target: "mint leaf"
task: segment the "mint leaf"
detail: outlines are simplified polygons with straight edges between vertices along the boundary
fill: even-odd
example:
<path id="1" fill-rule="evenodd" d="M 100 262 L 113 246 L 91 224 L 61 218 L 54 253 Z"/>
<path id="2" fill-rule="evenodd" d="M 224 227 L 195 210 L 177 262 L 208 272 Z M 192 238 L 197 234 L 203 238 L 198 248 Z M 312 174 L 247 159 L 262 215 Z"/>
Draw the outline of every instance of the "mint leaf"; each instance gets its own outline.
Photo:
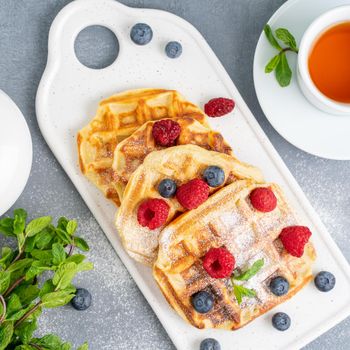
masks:
<path id="1" fill-rule="evenodd" d="M 268 41 L 269 41 L 272 46 L 278 50 L 282 50 L 282 48 L 277 41 L 274 36 L 270 26 L 267 23 L 264 28 L 264 32 Z"/>
<path id="2" fill-rule="evenodd" d="M 3 247 L 0 261 L 0 267 L 1 267 L 5 270 L 11 261 L 14 255 L 11 248 L 7 247 Z"/>
<path id="3" fill-rule="evenodd" d="M 55 287 L 53 284 L 51 279 L 47 280 L 46 280 L 41 289 L 39 293 L 39 295 L 42 299 L 43 295 L 50 293 L 54 291 Z"/>
<path id="4" fill-rule="evenodd" d="M 276 67 L 278 64 L 280 60 L 280 55 L 278 54 L 272 58 L 265 67 L 265 73 L 269 73 L 273 71 Z"/>
<path id="5" fill-rule="evenodd" d="M 31 345 L 25 344 L 23 345 L 24 344 L 17 346 L 16 345 L 15 350 L 38 350 L 36 349 L 38 348 Z"/>
<path id="6" fill-rule="evenodd" d="M 63 289 L 67 287 L 72 281 L 74 277 L 78 271 L 77 268 L 77 264 L 73 263 L 75 262 L 71 262 L 69 263 L 65 263 L 60 266 L 56 272 L 52 280 L 53 283 L 56 287 L 56 289 Z"/>
<path id="7" fill-rule="evenodd" d="M 43 230 L 51 223 L 52 219 L 50 216 L 43 216 L 45 217 L 40 217 L 31 221 L 27 226 L 25 230 L 27 236 L 30 237 L 34 236 L 35 235 Z"/>
<path id="8" fill-rule="evenodd" d="M 84 344 L 80 346 L 77 350 L 88 350 L 89 348 L 88 343 L 85 342 Z"/>
<path id="9" fill-rule="evenodd" d="M 0 294 L 4 294 L 4 293 L 9 287 L 10 283 L 11 273 L 7 271 L 0 271 Z"/>
<path id="10" fill-rule="evenodd" d="M 45 250 L 33 249 L 31 252 L 32 257 L 33 257 L 43 263 L 47 264 L 51 264 L 51 263 L 53 259 L 53 251 L 49 250 Z"/>
<path id="11" fill-rule="evenodd" d="M 23 232 L 22 232 L 18 234 L 17 235 L 17 239 L 18 247 L 19 251 L 22 251 L 22 249 L 25 243 L 25 236 Z"/>
<path id="12" fill-rule="evenodd" d="M 35 283 L 34 285 L 30 284 L 22 284 L 13 291 L 18 295 L 18 296 L 22 304 L 22 305 L 27 306 L 37 298 L 39 294 L 39 289 L 37 285 Z"/>
<path id="13" fill-rule="evenodd" d="M 35 243 L 34 243 L 37 248 L 42 250 L 43 249 L 48 248 L 48 247 L 50 243 L 53 238 L 53 236 L 50 228 L 48 227 L 39 233 L 35 235 L 34 240 Z"/>
<path id="14" fill-rule="evenodd" d="M 248 298 L 254 297 L 256 296 L 256 292 L 254 290 L 246 288 L 240 285 L 234 285 L 233 287 L 233 291 L 239 305 L 243 302 L 242 301 L 243 297 L 250 297 Z"/>
<path id="15" fill-rule="evenodd" d="M 252 277 L 263 267 L 264 263 L 264 259 L 260 259 L 256 261 L 255 261 L 253 265 L 247 270 L 240 275 L 238 276 L 236 276 L 232 277 L 236 280 L 241 281 L 246 281 L 250 279 Z"/>
<path id="16" fill-rule="evenodd" d="M 16 261 L 16 262 L 10 265 L 7 269 L 8 272 L 12 272 L 23 269 L 31 265 L 33 261 L 33 259 L 28 258 L 24 258 L 24 259 Z"/>
<path id="17" fill-rule="evenodd" d="M 276 78 L 278 82 L 281 87 L 285 87 L 289 85 L 291 80 L 292 74 L 292 72 L 289 66 L 286 56 L 285 52 L 280 53 L 280 60 L 275 70 L 276 76 Z"/>
<path id="18" fill-rule="evenodd" d="M 29 320 L 31 321 L 26 321 L 22 323 L 17 327 L 16 328 L 14 332 L 16 336 L 18 336 L 20 340 L 23 344 L 28 344 L 31 339 L 33 335 L 33 334 L 37 328 L 37 321 L 35 320 Z"/>
<path id="19" fill-rule="evenodd" d="M 278 28 L 275 32 L 276 35 L 278 39 L 279 39 L 285 44 L 290 47 L 293 51 L 298 52 L 298 50 L 295 38 L 294 37 L 287 29 L 283 28 Z"/>
<path id="20" fill-rule="evenodd" d="M 65 291 L 65 292 L 69 294 L 74 294 L 76 293 L 76 289 L 74 285 L 72 284 L 71 284 L 63 290 Z"/>
<path id="21" fill-rule="evenodd" d="M 83 262 L 77 265 L 77 272 L 89 271 L 93 269 L 94 267 L 93 263 L 89 262 Z"/>
<path id="22" fill-rule="evenodd" d="M 61 217 L 58 219 L 57 228 L 63 229 L 61 230 L 66 230 L 67 225 L 69 221 L 68 219 L 64 217 Z"/>
<path id="23" fill-rule="evenodd" d="M 9 317 L 13 314 L 22 309 L 22 304 L 17 294 L 13 293 L 12 293 L 7 302 L 7 308 L 6 317 Z"/>
<path id="24" fill-rule="evenodd" d="M 24 248 L 24 252 L 29 253 L 34 249 L 35 245 L 35 240 L 37 236 L 36 234 L 36 236 L 30 237 L 26 239 L 26 243 Z"/>
<path id="25" fill-rule="evenodd" d="M 32 340 L 31 343 L 35 344 L 50 350 L 56 350 L 61 348 L 62 343 L 61 339 L 57 336 L 52 334 L 49 334 L 41 338 L 37 338 Z"/>
<path id="26" fill-rule="evenodd" d="M 59 291 L 46 294 L 41 298 L 42 304 L 44 307 L 49 308 L 53 308 L 63 306 L 70 302 L 71 300 L 75 295 L 63 290 L 64 291 Z"/>
<path id="27" fill-rule="evenodd" d="M 52 251 L 53 261 L 52 259 L 53 264 L 57 266 L 64 262 L 66 258 L 66 253 L 64 248 L 62 244 L 56 243 L 55 242 L 52 246 Z"/>
<path id="28" fill-rule="evenodd" d="M 72 235 L 74 234 L 76 230 L 78 225 L 76 220 L 71 220 L 67 223 L 66 228 L 66 230 L 68 234 Z"/>
<path id="29" fill-rule="evenodd" d="M 23 317 L 27 312 L 28 311 L 32 308 L 32 306 L 28 306 L 30 307 L 24 309 L 18 310 L 19 311 L 13 313 L 6 318 L 8 322 L 9 321 L 16 321 Z"/>
<path id="30" fill-rule="evenodd" d="M 17 235 L 24 232 L 25 224 L 26 224 L 27 212 L 23 209 L 16 209 L 15 208 L 14 213 L 13 232 Z"/>
<path id="31" fill-rule="evenodd" d="M 74 237 L 74 245 L 78 248 L 83 251 L 89 251 L 89 247 L 86 241 L 80 237 Z"/>
<path id="32" fill-rule="evenodd" d="M 12 338 L 13 332 L 14 331 L 13 322 L 6 322 L 8 321 L 4 322 L 0 325 L 0 350 L 5 350 L 10 343 Z"/>
<path id="33" fill-rule="evenodd" d="M 0 220 L 0 232 L 4 234 L 5 236 L 14 237 L 17 235 L 14 232 L 13 226 L 14 222 L 14 219 L 10 218 L 4 218 Z"/>
<path id="34" fill-rule="evenodd" d="M 72 242 L 72 237 L 65 231 L 63 229 L 57 228 L 56 231 L 57 236 L 59 237 L 64 244 L 71 244 Z"/>
<path id="35" fill-rule="evenodd" d="M 64 343 L 61 347 L 61 349 L 59 350 L 71 350 L 72 348 L 72 347 L 71 343 Z"/>
<path id="36" fill-rule="evenodd" d="M 28 281 L 35 277 L 36 276 L 40 275 L 42 272 L 52 270 L 55 268 L 51 266 L 46 266 L 48 265 L 40 261 L 34 261 L 33 263 L 26 273 L 25 276 L 26 281 Z"/>
<path id="37" fill-rule="evenodd" d="M 77 264 L 77 265 L 84 261 L 86 257 L 84 255 L 80 254 L 75 254 L 71 256 L 66 259 L 65 262 L 73 262 Z"/>

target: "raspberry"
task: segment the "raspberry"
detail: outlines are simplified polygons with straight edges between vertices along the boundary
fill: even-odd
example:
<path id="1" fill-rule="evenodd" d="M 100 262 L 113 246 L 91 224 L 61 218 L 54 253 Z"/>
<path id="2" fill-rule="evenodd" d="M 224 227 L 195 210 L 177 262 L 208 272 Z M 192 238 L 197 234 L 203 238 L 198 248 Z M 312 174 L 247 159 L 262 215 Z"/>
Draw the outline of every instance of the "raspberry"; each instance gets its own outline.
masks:
<path id="1" fill-rule="evenodd" d="M 269 212 L 275 209 L 277 204 L 277 199 L 273 192 L 271 188 L 261 187 L 262 188 L 257 188 L 253 190 L 250 194 L 250 200 L 253 207 L 259 211 L 264 212 Z"/>
<path id="2" fill-rule="evenodd" d="M 307 227 L 303 226 L 291 226 L 283 229 L 281 232 L 279 237 L 284 247 L 292 256 L 299 257 L 303 256 L 304 250 L 304 246 L 308 241 L 312 233 Z"/>
<path id="3" fill-rule="evenodd" d="M 200 179 L 194 179 L 182 185 L 177 189 L 176 195 L 177 199 L 182 206 L 187 209 L 195 209 L 207 199 L 209 195 L 209 188 L 208 184 L 204 181 Z"/>
<path id="4" fill-rule="evenodd" d="M 164 147 L 168 146 L 172 146 L 174 145 L 176 140 L 179 136 L 181 131 L 181 128 L 179 124 L 175 121 L 169 119 L 166 119 L 158 121 L 153 125 L 152 134 L 153 136 L 157 145 L 164 146 Z"/>
<path id="5" fill-rule="evenodd" d="M 235 102 L 231 99 L 225 98 L 219 97 L 221 98 L 214 98 L 207 102 L 204 107 L 205 113 L 210 117 L 220 117 L 229 113 L 233 110 L 235 106 Z"/>
<path id="6" fill-rule="evenodd" d="M 235 259 L 231 253 L 225 248 L 221 247 L 222 248 L 211 248 L 206 254 L 203 260 L 203 267 L 211 277 L 216 278 L 225 278 L 231 276 L 233 270 L 235 265 Z"/>
<path id="7" fill-rule="evenodd" d="M 163 225 L 166 221 L 168 216 L 169 210 L 169 206 L 164 200 L 160 199 L 148 199 L 141 204 L 138 209 L 137 216 L 138 221 L 141 226 L 147 227 L 152 230 L 153 230 Z"/>

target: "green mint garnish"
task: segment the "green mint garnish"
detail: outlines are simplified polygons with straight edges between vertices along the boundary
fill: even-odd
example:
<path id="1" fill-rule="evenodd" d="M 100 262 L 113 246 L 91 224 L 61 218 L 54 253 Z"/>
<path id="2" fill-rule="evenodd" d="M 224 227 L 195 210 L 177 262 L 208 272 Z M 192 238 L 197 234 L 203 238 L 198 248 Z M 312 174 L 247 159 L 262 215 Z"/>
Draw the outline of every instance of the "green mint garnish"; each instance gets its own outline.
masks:
<path id="1" fill-rule="evenodd" d="M 237 276 L 234 275 L 233 277 L 235 280 L 242 281 L 246 281 L 248 280 L 258 273 L 261 268 L 263 267 L 264 263 L 264 259 L 260 259 L 256 261 L 255 261 L 253 265 L 247 270 L 241 274 Z"/>
<path id="2" fill-rule="evenodd" d="M 278 49 L 278 54 L 271 58 L 265 67 L 265 73 L 270 73 L 275 70 L 275 75 L 278 82 L 281 87 L 285 87 L 289 85 L 292 77 L 292 72 L 289 65 L 286 54 L 287 50 L 298 54 L 298 48 L 294 37 L 287 29 L 283 28 L 278 28 L 275 32 L 277 39 L 275 37 L 270 26 L 267 23 L 264 28 L 264 32 L 268 41 L 277 51 Z M 283 42 L 287 46 L 283 48 L 280 44 L 279 44 L 278 39 Z"/>
<path id="3" fill-rule="evenodd" d="M 247 288 L 241 285 L 239 285 L 235 284 L 235 280 L 240 281 L 246 281 L 248 280 L 258 273 L 259 270 L 263 267 L 264 263 L 264 259 L 260 259 L 256 261 L 255 261 L 253 265 L 248 269 L 242 273 L 240 275 L 236 276 L 233 274 L 230 279 L 233 287 L 233 292 L 236 298 L 239 305 L 243 302 L 242 301 L 243 297 L 247 297 L 251 298 L 256 296 L 256 292 L 252 289 Z"/>
<path id="4" fill-rule="evenodd" d="M 244 286 L 238 285 L 234 285 L 233 287 L 233 291 L 239 305 L 242 303 L 243 296 L 251 298 L 256 296 L 256 292 L 252 289 L 245 288 Z"/>

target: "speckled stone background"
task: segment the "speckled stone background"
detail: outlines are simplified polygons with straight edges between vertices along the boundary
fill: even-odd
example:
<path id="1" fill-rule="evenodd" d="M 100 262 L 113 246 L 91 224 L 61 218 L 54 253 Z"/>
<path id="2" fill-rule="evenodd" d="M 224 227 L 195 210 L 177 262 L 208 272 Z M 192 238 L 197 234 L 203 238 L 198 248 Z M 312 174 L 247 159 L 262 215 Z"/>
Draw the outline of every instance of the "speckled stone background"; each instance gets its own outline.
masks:
<path id="1" fill-rule="evenodd" d="M 25 115 L 33 137 L 34 158 L 31 176 L 24 192 L 15 205 L 29 209 L 31 217 L 49 214 L 56 218 L 61 215 L 77 218 L 80 223 L 80 232 L 90 243 L 92 248 L 88 258 L 95 263 L 95 270 L 80 276 L 75 284 L 88 288 L 94 296 L 93 306 L 87 312 L 78 312 L 69 307 L 46 311 L 41 320 L 41 332 L 54 332 L 77 345 L 88 339 L 92 350 L 133 349 L 175 349 L 164 330 L 112 248 L 81 198 L 45 143 L 38 128 L 35 113 L 35 96 L 37 87 L 46 64 L 48 31 L 52 21 L 59 11 L 70 0 L 0 0 L 0 87 L 13 98 Z M 349 261 L 350 255 L 349 233 L 350 221 L 350 162 L 332 161 L 311 156 L 295 148 L 278 135 L 268 122 L 261 110 L 254 91 L 252 69 L 254 49 L 264 24 L 284 0 L 121 0 L 125 4 L 136 7 L 147 7 L 167 10 L 184 18 L 193 24 L 200 30 L 220 59 L 262 127 L 296 178 Z M 79 55 L 84 61 L 92 59 L 91 65 L 109 62 L 115 50 L 114 42 L 103 30 L 86 32 L 85 41 L 76 46 Z M 350 318 L 304 348 L 332 350 L 350 349 Z"/>

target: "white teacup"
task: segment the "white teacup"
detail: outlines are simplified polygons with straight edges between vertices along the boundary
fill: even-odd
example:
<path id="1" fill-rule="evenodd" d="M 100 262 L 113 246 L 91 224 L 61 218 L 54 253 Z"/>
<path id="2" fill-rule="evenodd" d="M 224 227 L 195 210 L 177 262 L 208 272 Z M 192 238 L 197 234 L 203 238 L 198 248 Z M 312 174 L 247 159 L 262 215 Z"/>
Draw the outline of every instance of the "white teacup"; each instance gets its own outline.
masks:
<path id="1" fill-rule="evenodd" d="M 345 115 L 350 116 L 350 103 L 343 103 L 332 100 L 319 91 L 313 82 L 310 75 L 308 67 L 308 63 L 310 52 L 315 42 L 322 33 L 327 29 L 341 22 L 350 21 L 350 5 L 335 7 L 331 10 L 324 13 L 312 22 L 303 35 L 300 45 L 298 57 L 297 75 L 299 84 L 302 91 L 306 98 L 314 105 L 324 112 L 339 115 Z"/>

